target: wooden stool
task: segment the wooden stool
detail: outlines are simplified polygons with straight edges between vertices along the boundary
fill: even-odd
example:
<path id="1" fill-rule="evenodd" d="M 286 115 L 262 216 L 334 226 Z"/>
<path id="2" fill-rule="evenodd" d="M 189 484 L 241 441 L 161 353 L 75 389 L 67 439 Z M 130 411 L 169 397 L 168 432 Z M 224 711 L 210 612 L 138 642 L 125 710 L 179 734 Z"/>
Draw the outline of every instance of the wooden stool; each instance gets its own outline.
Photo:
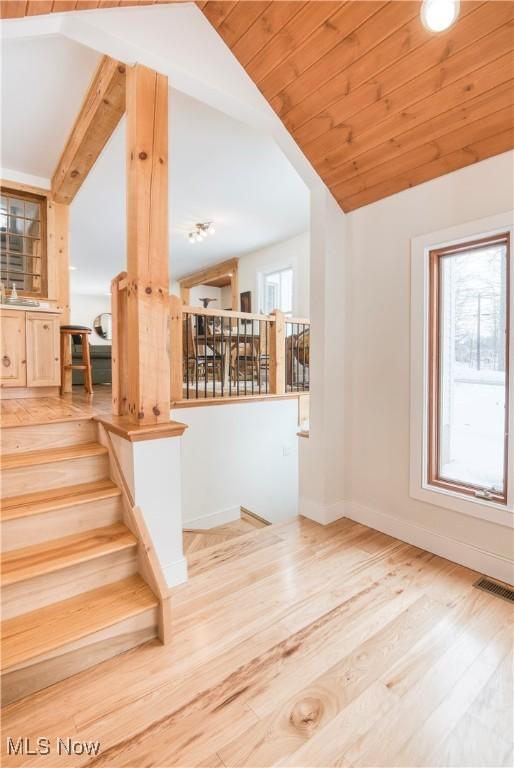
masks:
<path id="1" fill-rule="evenodd" d="M 88 337 L 91 332 L 90 328 L 84 326 L 74 325 L 62 325 L 60 330 L 61 372 L 61 394 L 68 392 L 72 392 L 72 370 L 80 370 L 84 371 L 84 388 L 89 395 L 93 394 L 91 365 L 90 358 L 89 341 Z M 70 337 L 79 336 L 82 349 L 82 364 L 72 364 L 72 355 Z"/>

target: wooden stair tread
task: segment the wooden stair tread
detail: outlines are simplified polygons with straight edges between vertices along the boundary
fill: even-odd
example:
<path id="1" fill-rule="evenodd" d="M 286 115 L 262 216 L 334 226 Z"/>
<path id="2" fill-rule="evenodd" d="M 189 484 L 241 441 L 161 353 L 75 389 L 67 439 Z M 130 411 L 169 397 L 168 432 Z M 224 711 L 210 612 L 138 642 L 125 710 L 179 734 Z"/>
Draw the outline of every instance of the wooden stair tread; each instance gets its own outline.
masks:
<path id="1" fill-rule="evenodd" d="M 115 497 L 121 495 L 121 490 L 110 480 L 100 480 L 94 482 L 65 486 L 5 498 L 0 500 L 0 520 L 5 521 L 29 516 L 83 504 Z"/>
<path id="2" fill-rule="evenodd" d="M 5 586 L 52 572 L 121 550 L 136 546 L 137 540 L 127 527 L 120 522 L 112 525 L 52 540 L 7 552 L 2 555 L 2 585 Z"/>
<path id="3" fill-rule="evenodd" d="M 81 594 L 63 601 L 7 620 L 2 623 L 2 650 L 1 669 L 5 670 L 15 665 L 23 663 L 101 630 L 157 606 L 158 600 L 140 577 L 136 575 Z"/>
<path id="4" fill-rule="evenodd" d="M 1 467 L 3 470 L 14 469 L 43 464 L 107 454 L 108 451 L 106 447 L 97 442 L 87 443 L 28 452 L 8 454 L 1 457 Z"/>

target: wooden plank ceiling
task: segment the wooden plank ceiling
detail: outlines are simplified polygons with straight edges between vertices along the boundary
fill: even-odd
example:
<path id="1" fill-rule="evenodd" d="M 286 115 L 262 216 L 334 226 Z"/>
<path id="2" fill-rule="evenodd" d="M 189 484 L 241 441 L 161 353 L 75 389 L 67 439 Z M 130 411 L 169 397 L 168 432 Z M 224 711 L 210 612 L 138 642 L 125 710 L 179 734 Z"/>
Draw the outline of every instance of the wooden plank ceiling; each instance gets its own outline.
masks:
<path id="1" fill-rule="evenodd" d="M 514 4 L 513 0 L 463 1 L 457 23 L 439 35 L 426 31 L 419 18 L 420 2 L 408 0 L 351 0 L 347 2 L 279 0 L 211 0 L 197 3 L 272 106 L 344 210 L 349 211 L 514 147 Z M 10 15 L 63 10 L 63 6 L 78 8 L 141 4 L 137 2 L 91 0 L 59 1 L 9 0 Z"/>

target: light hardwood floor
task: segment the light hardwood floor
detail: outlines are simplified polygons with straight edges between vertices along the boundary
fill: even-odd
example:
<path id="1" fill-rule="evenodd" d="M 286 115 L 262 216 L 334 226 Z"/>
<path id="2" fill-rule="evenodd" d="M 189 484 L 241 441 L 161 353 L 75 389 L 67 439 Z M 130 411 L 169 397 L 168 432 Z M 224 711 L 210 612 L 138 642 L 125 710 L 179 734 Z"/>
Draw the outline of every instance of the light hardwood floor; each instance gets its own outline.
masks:
<path id="1" fill-rule="evenodd" d="M 82 387 L 74 387 L 72 393 L 63 396 L 28 398 L 0 399 L 0 425 L 4 428 L 60 422 L 66 422 L 73 419 L 78 420 L 91 418 L 94 414 L 111 413 L 111 386 L 98 386 L 94 386 L 94 394 L 92 398 L 85 393 Z"/>
<path id="2" fill-rule="evenodd" d="M 209 529 L 184 529 L 183 534 L 183 545 L 184 553 L 188 556 L 207 548 L 218 545 L 261 528 L 265 527 L 269 524 L 244 511 L 241 511 L 241 519 L 226 524 Z"/>
<path id="3" fill-rule="evenodd" d="M 53 757 L 7 757 L 4 766 L 76 766 L 91 762 L 87 755 L 59 758 L 55 753 L 55 737 L 100 741 L 100 752 L 94 766 L 355 766 L 506 766 L 512 763 L 513 610 L 510 604 L 471 587 L 478 574 L 345 519 L 325 528 L 302 519 L 267 527 L 189 555 L 190 581 L 173 591 L 173 640 L 166 647 L 152 641 L 4 709 L 2 750 L 8 737 L 50 737 Z"/>

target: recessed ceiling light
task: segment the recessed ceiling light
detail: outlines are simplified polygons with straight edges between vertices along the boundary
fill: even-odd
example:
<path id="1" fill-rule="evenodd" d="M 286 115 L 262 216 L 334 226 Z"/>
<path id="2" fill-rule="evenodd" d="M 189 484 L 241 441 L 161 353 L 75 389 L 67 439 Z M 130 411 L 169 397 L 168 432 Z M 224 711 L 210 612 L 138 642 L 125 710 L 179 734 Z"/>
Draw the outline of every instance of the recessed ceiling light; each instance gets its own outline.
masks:
<path id="1" fill-rule="evenodd" d="M 76 271 L 77 269 L 77 267 L 70 265 L 69 268 L 70 271 Z"/>
<path id="2" fill-rule="evenodd" d="M 421 10 L 421 19 L 425 27 L 432 32 L 440 32 L 449 28 L 456 20 L 459 14 L 460 6 L 460 0 L 423 0 Z"/>

